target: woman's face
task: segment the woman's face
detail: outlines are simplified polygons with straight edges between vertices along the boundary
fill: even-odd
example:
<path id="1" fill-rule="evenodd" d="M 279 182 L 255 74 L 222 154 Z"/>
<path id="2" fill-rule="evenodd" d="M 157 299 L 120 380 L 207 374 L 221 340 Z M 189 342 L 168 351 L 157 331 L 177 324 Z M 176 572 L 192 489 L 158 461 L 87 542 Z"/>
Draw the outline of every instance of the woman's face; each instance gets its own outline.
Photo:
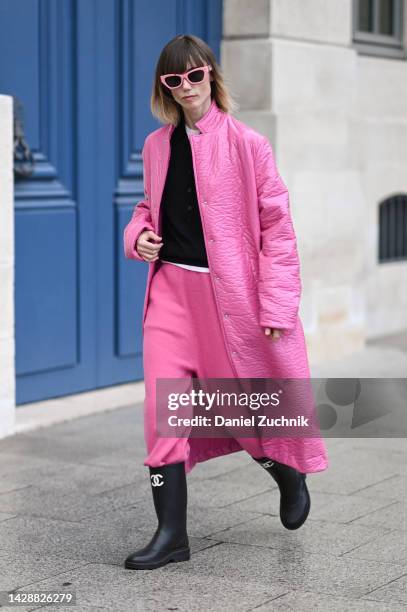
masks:
<path id="1" fill-rule="evenodd" d="M 211 96 L 211 87 L 210 82 L 213 78 L 210 70 L 209 72 L 205 73 L 204 80 L 200 83 L 191 84 L 185 77 L 181 86 L 175 89 L 171 90 L 173 97 L 183 108 L 186 112 L 201 107 Z M 189 61 L 186 70 L 204 65 L 204 62 L 194 65 Z"/>

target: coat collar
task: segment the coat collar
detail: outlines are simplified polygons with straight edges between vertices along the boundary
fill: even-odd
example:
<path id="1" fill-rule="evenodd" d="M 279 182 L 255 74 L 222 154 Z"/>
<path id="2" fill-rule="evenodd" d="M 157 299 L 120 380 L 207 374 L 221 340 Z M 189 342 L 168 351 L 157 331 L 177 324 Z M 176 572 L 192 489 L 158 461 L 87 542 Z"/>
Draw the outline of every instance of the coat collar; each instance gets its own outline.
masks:
<path id="1" fill-rule="evenodd" d="M 215 98 L 212 98 L 210 106 L 205 114 L 195 124 L 198 129 L 203 133 L 213 132 L 217 130 L 220 126 L 226 115 L 226 113 L 220 109 L 215 100 Z M 171 135 L 176 126 L 173 124 L 168 124 L 167 129 L 167 139 L 171 139 Z"/>

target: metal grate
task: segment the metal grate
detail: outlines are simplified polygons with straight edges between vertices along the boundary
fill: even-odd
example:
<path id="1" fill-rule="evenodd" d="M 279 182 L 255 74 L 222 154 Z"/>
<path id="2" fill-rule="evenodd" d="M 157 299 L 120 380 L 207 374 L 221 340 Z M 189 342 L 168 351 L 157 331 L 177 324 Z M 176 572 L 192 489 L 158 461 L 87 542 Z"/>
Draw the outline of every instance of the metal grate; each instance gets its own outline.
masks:
<path id="1" fill-rule="evenodd" d="M 383 201 L 379 206 L 379 262 L 385 262 L 403 260 L 407 260 L 407 195 L 397 195 Z"/>

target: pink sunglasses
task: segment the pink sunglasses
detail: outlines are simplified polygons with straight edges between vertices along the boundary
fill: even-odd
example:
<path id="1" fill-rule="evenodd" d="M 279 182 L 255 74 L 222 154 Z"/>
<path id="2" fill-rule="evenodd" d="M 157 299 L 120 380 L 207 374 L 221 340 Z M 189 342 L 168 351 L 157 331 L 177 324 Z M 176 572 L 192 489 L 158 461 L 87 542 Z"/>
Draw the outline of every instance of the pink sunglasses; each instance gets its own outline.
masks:
<path id="1" fill-rule="evenodd" d="M 181 86 L 185 77 L 188 80 L 190 84 L 195 84 L 200 83 L 204 80 L 205 74 L 209 72 L 213 68 L 209 65 L 202 66 L 204 67 L 193 68 L 182 74 L 177 74 L 175 73 L 163 75 L 160 76 L 160 81 L 170 89 L 175 89 Z"/>

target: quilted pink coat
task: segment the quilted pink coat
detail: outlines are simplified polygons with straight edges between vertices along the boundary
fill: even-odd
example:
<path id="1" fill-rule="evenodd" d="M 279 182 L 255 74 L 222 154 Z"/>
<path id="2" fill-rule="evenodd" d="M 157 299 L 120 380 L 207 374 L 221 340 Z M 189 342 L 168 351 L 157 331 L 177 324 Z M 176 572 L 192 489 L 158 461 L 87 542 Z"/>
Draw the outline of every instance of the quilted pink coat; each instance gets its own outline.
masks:
<path id="1" fill-rule="evenodd" d="M 301 293 L 300 264 L 290 211 L 288 190 L 277 170 L 272 148 L 267 138 L 229 114 L 222 111 L 213 99 L 205 115 L 195 125 L 202 133 L 190 136 L 197 197 L 201 215 L 208 262 L 227 349 L 236 377 L 245 378 L 309 378 L 310 374 L 303 328 L 298 313 Z M 160 206 L 170 157 L 170 138 L 175 126 L 168 123 L 146 136 L 143 151 L 144 173 L 144 199 L 136 205 L 131 219 L 123 232 L 125 258 L 143 261 L 134 247 L 141 232 L 149 228 L 161 236 Z M 275 459 L 306 472 L 322 471 L 329 465 L 323 438 L 298 438 L 274 438 L 269 444 Z M 150 285 L 158 262 L 149 263 L 143 313 L 143 328 L 148 305 Z M 264 334 L 264 327 L 283 329 L 280 338 L 276 342 Z"/>

